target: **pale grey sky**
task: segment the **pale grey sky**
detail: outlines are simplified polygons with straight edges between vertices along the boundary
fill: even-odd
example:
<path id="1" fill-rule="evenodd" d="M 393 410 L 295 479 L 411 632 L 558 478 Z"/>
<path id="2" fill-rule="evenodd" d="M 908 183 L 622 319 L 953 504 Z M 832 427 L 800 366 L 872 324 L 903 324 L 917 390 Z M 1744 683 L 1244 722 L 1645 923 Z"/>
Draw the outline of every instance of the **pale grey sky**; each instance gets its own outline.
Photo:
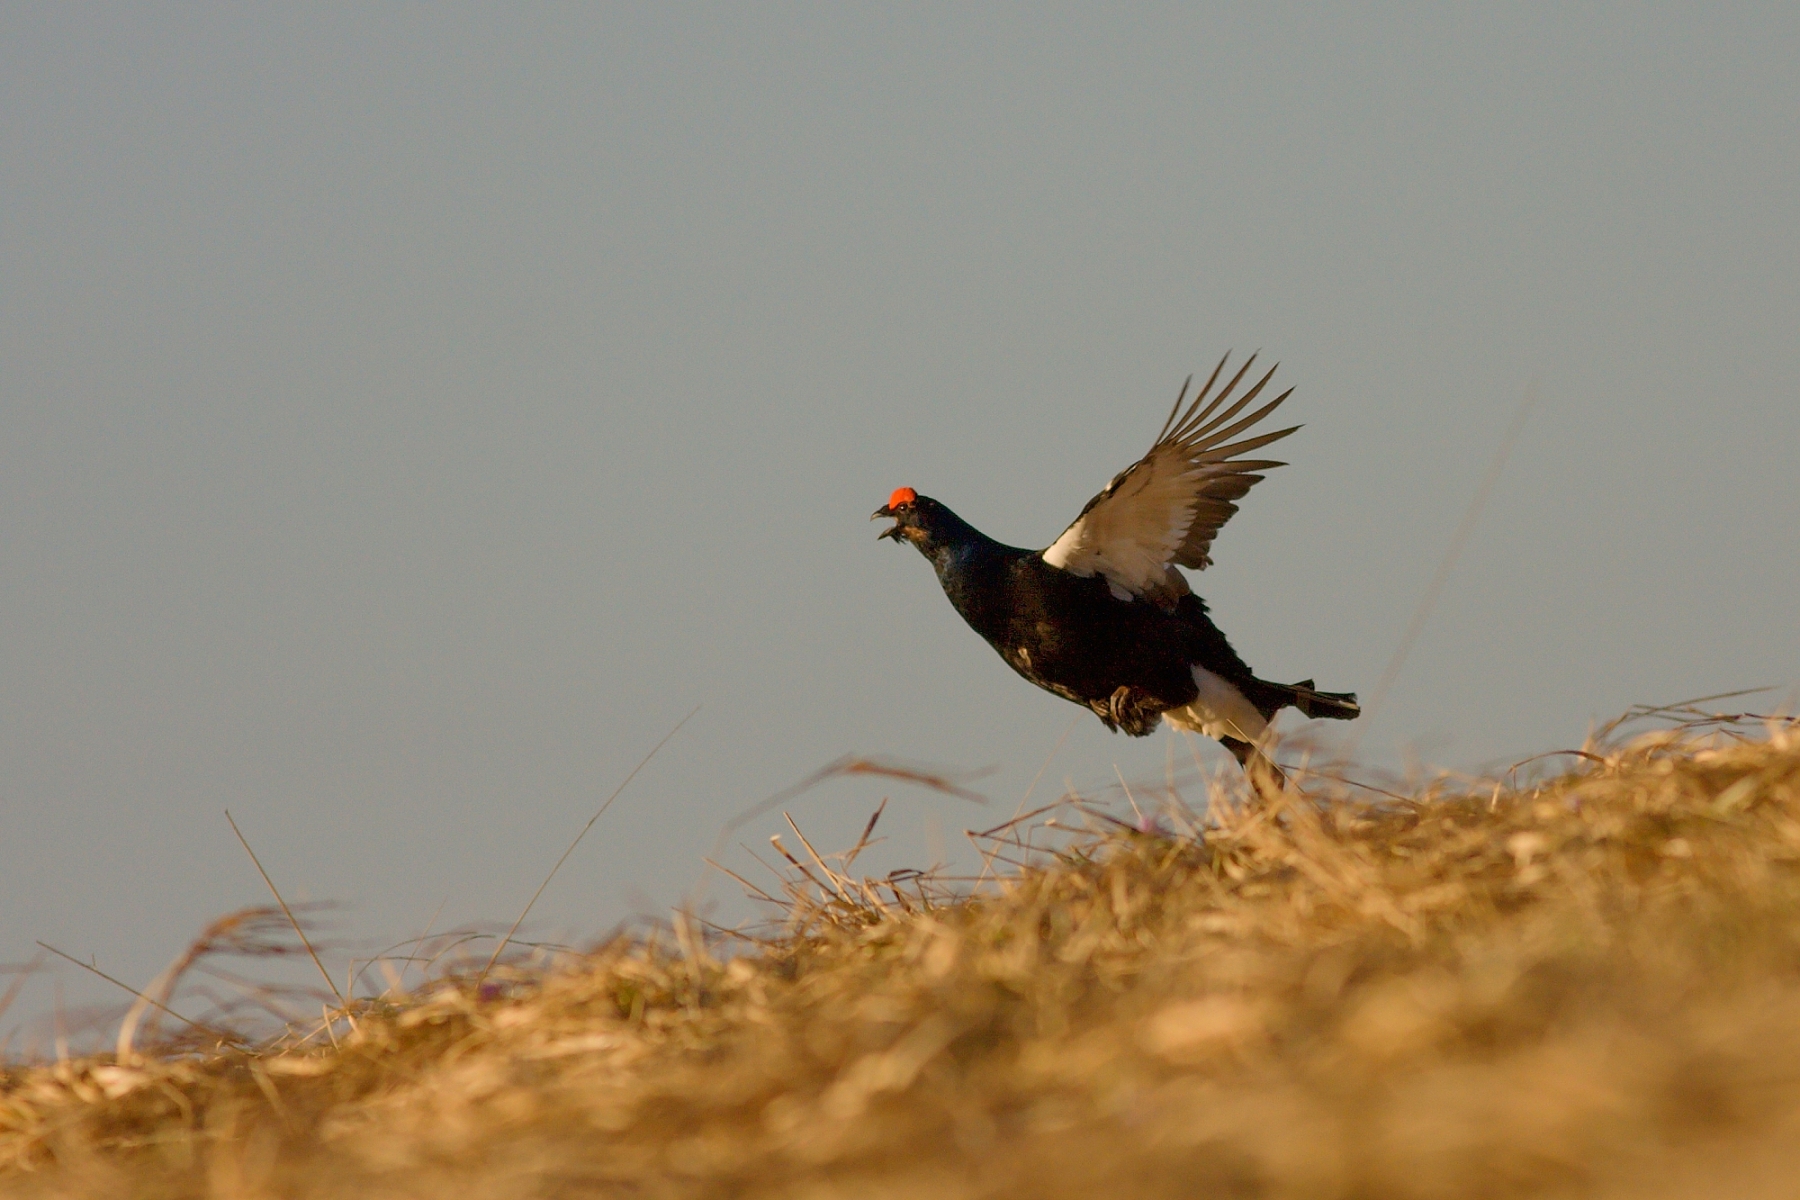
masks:
<path id="1" fill-rule="evenodd" d="M 1042 546 L 1152 438 L 1181 379 L 1232 349 L 1278 358 L 1300 432 L 1224 534 L 1197 586 L 1244 657 L 1265 676 L 1370 694 L 1528 386 L 1540 402 L 1363 754 L 1468 768 L 1569 745 L 1630 703 L 1800 681 L 1800 204 L 1800 12 L 1793 5 L 1296 7 L 12 5 L 0 17 L 0 961 L 28 960 L 39 937 L 143 984 L 210 918 L 266 896 L 221 814 L 228 807 L 292 894 L 344 902 L 344 935 L 368 939 L 512 917 L 601 798 L 696 703 L 705 707 L 608 813 L 545 895 L 531 929 L 578 940 L 684 895 L 725 819 L 848 750 L 996 771 L 978 785 L 1008 811 L 1078 710 L 1021 682 L 957 619 L 917 554 L 876 540 L 866 516 L 902 483 L 933 494 L 1003 541 Z M 824 787 L 791 805 L 819 842 L 841 846 L 890 791 L 890 862 L 916 864 L 990 813 L 872 783 Z M 1116 738 L 1082 716 L 1042 786 L 1161 775 L 1167 743 Z M 35 981 L 0 1029 L 29 1040 L 59 978 L 69 1004 L 117 1000 L 71 967 Z M 782 827 L 774 814 L 742 831 L 754 845 Z"/>

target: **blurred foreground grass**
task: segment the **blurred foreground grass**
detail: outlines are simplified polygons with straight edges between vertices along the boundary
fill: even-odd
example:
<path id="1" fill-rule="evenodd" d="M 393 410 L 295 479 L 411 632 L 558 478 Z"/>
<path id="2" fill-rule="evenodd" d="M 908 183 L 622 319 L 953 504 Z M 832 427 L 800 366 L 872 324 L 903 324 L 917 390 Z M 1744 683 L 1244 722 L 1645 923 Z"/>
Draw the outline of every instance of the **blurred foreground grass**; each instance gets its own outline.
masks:
<path id="1" fill-rule="evenodd" d="M 901 1197 L 1220 1196 L 1236 1197 L 1789 1196 L 1800 1194 L 1800 732 L 1789 726 L 1675 729 L 1588 749 L 1573 772 L 1526 787 L 1440 782 L 1413 796 L 1383 796 L 1316 779 L 1278 805 L 1216 803 L 1205 828 L 1078 835 L 1056 856 L 1006 868 L 979 899 L 866 880 L 799 854 L 785 931 L 735 954 L 691 920 L 651 938 L 621 939 L 553 971 L 512 967 L 355 1004 L 333 1024 L 252 1045 L 159 1048 L 6 1070 L 0 1085 L 0 1196 L 440 1197 L 615 1196 Z M 1002 834 L 989 844 L 1002 867 L 1015 844 Z"/>

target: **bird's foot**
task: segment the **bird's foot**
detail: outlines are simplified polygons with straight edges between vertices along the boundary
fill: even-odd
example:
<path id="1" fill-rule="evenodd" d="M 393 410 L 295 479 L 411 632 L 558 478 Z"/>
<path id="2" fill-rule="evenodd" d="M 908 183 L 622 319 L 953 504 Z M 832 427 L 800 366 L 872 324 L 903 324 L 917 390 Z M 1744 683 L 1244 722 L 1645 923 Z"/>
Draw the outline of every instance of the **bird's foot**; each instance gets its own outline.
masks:
<path id="1" fill-rule="evenodd" d="M 1110 722 L 1130 736 L 1141 737 L 1149 735 L 1154 729 L 1167 706 L 1145 689 L 1123 684 L 1112 693 L 1106 705 L 1108 712 L 1101 717 L 1105 720 L 1110 716 Z"/>

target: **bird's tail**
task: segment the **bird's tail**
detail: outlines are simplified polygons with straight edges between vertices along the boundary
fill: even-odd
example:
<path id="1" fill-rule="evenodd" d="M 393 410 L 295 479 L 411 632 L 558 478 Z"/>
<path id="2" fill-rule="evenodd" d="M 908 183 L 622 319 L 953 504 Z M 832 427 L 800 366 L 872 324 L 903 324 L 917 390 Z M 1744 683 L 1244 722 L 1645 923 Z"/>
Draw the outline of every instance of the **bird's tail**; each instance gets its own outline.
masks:
<path id="1" fill-rule="evenodd" d="M 1252 699 L 1270 715 L 1278 708 L 1292 706 L 1309 719 L 1327 719 L 1352 720 L 1362 715 L 1355 693 L 1332 693 L 1319 691 L 1312 680 L 1308 679 L 1292 685 L 1275 684 L 1260 680 L 1255 681 L 1259 686 L 1259 694 Z"/>

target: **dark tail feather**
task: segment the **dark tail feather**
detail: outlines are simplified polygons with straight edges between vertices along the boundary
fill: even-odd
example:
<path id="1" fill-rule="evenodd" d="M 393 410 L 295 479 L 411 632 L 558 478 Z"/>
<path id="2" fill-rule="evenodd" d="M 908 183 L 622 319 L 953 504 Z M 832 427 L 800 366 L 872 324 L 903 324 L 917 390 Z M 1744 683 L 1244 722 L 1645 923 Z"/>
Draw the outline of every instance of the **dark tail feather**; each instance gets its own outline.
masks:
<path id="1" fill-rule="evenodd" d="M 1293 696 L 1291 703 L 1307 717 L 1313 719 L 1329 719 L 1350 720 L 1361 716 L 1361 710 L 1355 693 L 1330 693 L 1317 691 L 1312 680 L 1306 680 L 1292 686 L 1289 690 Z"/>
<path id="2" fill-rule="evenodd" d="M 1272 716 L 1274 711 L 1282 707 L 1293 706 L 1309 719 L 1327 719 L 1352 720 L 1362 715 L 1355 693 L 1333 693 L 1318 691 L 1313 681 L 1309 679 L 1292 685 L 1282 685 L 1256 680 L 1259 694 L 1248 696 L 1267 716 Z"/>

